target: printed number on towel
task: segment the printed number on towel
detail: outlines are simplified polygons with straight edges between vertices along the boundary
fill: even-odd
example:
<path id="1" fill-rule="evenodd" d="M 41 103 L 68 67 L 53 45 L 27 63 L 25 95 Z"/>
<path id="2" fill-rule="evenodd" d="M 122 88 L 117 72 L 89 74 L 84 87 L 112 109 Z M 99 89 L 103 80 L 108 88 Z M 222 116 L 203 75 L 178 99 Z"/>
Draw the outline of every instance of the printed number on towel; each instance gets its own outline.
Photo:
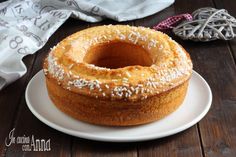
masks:
<path id="1" fill-rule="evenodd" d="M 17 52 L 21 54 L 28 54 L 29 50 L 27 46 L 22 47 L 18 47 L 23 43 L 23 38 L 19 36 L 15 36 L 14 38 L 10 40 L 9 44 L 10 48 L 15 49 L 17 49 Z"/>

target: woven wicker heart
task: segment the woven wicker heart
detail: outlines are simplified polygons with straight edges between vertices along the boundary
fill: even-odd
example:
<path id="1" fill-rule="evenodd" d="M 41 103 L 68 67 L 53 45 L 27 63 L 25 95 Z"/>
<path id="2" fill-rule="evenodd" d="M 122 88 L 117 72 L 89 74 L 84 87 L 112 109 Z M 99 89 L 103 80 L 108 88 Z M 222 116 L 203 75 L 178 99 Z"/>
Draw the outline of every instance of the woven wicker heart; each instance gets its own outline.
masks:
<path id="1" fill-rule="evenodd" d="M 192 21 L 185 21 L 173 29 L 173 31 L 175 34 L 183 39 L 187 40 L 202 41 L 209 41 L 218 39 L 229 40 L 233 39 L 236 35 L 233 30 L 236 28 L 236 19 L 230 15 L 228 13 L 225 9 L 220 9 L 220 10 L 213 8 L 200 8 L 192 13 L 193 19 Z"/>

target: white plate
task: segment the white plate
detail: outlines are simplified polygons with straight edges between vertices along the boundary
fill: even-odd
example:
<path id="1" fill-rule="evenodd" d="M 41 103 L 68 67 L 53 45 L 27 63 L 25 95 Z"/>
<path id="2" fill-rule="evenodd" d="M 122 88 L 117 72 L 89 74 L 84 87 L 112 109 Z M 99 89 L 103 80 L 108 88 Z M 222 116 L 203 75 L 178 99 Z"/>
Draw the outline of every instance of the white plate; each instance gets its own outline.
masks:
<path id="1" fill-rule="evenodd" d="M 121 142 L 141 141 L 159 138 L 175 134 L 184 130 L 192 126 L 201 120 L 206 114 L 210 108 L 212 100 L 212 96 L 211 91 L 207 83 L 198 73 L 194 72 L 191 78 L 189 86 L 186 97 L 182 105 L 174 112 L 168 116 L 161 120 L 148 124 L 130 127 L 110 127 L 94 125 L 82 122 L 74 119 L 68 116 L 56 108 L 49 98 L 47 92 L 45 82 L 45 78 L 42 70 L 32 78 L 27 87 L 25 95 L 27 104 L 32 113 L 40 120 L 44 123 L 53 128 L 64 133 L 82 138 L 100 141 Z"/>

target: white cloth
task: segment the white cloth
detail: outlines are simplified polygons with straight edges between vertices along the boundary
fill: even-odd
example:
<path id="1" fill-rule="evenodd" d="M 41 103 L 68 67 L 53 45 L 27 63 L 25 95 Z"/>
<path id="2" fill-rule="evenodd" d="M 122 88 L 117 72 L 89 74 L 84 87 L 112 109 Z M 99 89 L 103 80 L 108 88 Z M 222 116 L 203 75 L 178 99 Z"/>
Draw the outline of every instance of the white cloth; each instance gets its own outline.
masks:
<path id="1" fill-rule="evenodd" d="M 27 69 L 22 60 L 24 56 L 35 53 L 38 50 L 43 47 L 49 38 L 69 17 L 73 17 L 82 20 L 90 22 L 99 22 L 105 18 L 109 18 L 118 21 L 123 21 L 132 20 L 145 17 L 160 11 L 172 4 L 175 0 L 100 0 L 13 0 L 11 1 L 7 1 L 0 4 L 0 78 L 0 89 L 19 78 L 26 73 Z"/>

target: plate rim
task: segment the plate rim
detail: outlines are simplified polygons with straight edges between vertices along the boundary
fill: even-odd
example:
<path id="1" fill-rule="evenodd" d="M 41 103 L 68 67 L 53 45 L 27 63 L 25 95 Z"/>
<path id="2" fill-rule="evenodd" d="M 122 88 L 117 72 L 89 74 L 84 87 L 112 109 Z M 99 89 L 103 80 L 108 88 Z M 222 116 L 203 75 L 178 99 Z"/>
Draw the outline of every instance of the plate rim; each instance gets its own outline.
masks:
<path id="1" fill-rule="evenodd" d="M 196 75 L 202 82 L 205 86 L 209 94 L 208 101 L 205 106 L 204 110 L 196 117 L 189 122 L 185 124 L 175 128 L 162 133 L 151 134 L 139 136 L 135 138 L 131 137 L 117 137 L 107 136 L 107 137 L 95 135 L 90 133 L 80 132 L 75 130 L 69 129 L 60 125 L 54 123 L 49 120 L 36 111 L 34 107 L 31 104 L 29 98 L 29 90 L 30 86 L 32 83 L 40 73 L 43 73 L 43 70 L 41 70 L 35 74 L 28 83 L 26 89 L 25 93 L 25 97 L 26 103 L 29 109 L 33 114 L 36 118 L 48 126 L 56 130 L 67 134 L 70 135 L 81 138 L 86 139 L 98 141 L 109 142 L 133 142 L 144 141 L 161 138 L 176 134 L 185 130 L 191 127 L 197 123 L 206 115 L 210 108 L 212 103 L 212 94 L 210 86 L 208 84 L 202 76 L 195 71 L 193 69 L 193 75 Z M 94 124 L 89 124 L 92 125 Z"/>

